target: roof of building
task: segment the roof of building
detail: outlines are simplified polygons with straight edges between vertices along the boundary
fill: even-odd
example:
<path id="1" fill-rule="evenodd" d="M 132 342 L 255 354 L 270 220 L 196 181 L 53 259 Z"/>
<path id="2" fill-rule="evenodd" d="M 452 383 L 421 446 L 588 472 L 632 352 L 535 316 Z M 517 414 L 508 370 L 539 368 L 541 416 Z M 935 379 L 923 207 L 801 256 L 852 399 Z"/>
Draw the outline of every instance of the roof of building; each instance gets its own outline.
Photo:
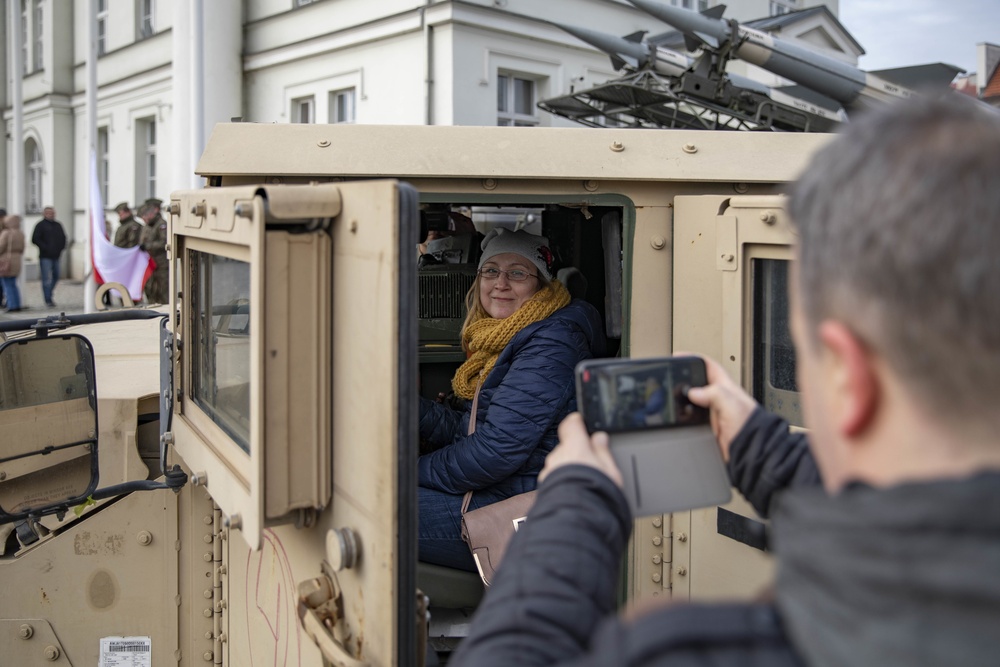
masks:
<path id="1" fill-rule="evenodd" d="M 977 97 L 977 88 L 976 84 L 975 73 L 971 75 L 957 78 L 950 87 L 957 92 L 963 94 L 973 97 Z"/>
<path id="2" fill-rule="evenodd" d="M 982 90 L 980 97 L 985 100 L 1000 96 L 1000 62 L 994 67 L 993 71 L 987 79 L 985 85 Z"/>

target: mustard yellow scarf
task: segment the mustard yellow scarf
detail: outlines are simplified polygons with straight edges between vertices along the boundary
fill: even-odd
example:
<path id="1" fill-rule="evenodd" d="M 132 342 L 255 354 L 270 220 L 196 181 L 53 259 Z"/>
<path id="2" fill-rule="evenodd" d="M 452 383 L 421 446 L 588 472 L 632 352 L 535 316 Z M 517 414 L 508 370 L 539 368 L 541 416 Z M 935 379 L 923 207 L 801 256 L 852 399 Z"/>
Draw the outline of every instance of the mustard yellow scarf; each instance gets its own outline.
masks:
<path id="1" fill-rule="evenodd" d="M 471 324 L 465 332 L 464 341 L 471 354 L 455 374 L 452 385 L 455 394 L 466 399 L 472 399 L 478 382 L 488 376 L 501 352 L 515 335 L 528 325 L 543 320 L 570 303 L 571 297 L 565 287 L 557 281 L 553 281 L 548 287 L 543 288 L 536 293 L 516 311 L 505 319 L 484 318 Z"/>

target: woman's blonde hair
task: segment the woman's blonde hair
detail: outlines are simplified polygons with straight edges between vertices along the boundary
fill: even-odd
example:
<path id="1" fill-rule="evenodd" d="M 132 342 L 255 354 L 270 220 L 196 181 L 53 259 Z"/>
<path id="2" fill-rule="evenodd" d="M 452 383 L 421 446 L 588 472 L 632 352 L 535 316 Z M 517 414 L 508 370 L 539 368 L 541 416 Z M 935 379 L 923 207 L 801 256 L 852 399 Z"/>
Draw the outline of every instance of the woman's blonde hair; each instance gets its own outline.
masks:
<path id="1" fill-rule="evenodd" d="M 480 291 L 481 275 L 477 272 L 476 276 L 465 298 L 465 303 L 467 314 L 460 333 L 462 348 L 464 352 L 469 353 L 465 336 L 466 332 L 471 325 L 480 320 L 491 317 L 484 308 L 479 295 Z M 537 292 L 549 286 L 551 282 L 539 273 L 536 276 L 539 282 Z"/>

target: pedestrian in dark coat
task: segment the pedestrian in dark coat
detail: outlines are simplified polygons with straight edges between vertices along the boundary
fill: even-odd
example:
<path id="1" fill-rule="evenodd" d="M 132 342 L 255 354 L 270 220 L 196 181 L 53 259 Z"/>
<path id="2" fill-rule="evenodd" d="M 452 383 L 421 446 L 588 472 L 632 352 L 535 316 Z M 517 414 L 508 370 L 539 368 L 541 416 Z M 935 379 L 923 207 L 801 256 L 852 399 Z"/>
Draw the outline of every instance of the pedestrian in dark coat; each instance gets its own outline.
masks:
<path id="1" fill-rule="evenodd" d="M 43 219 L 36 224 L 32 237 L 32 243 L 38 247 L 43 296 L 46 306 L 54 308 L 53 293 L 60 276 L 60 257 L 66 246 L 66 237 L 64 229 L 61 223 L 55 219 L 56 212 L 53 207 L 44 207 L 43 212 Z"/>
<path id="2" fill-rule="evenodd" d="M 463 342 L 470 357 L 456 373 L 452 389 L 464 402 L 461 411 L 429 400 L 421 400 L 420 436 L 435 449 L 420 457 L 418 464 L 419 556 L 425 562 L 474 571 L 474 562 L 460 532 L 462 495 L 473 490 L 470 508 L 477 508 L 534 489 L 545 457 L 556 443 L 558 422 L 575 407 L 574 367 L 581 360 L 603 354 L 605 343 L 599 315 L 589 303 L 572 299 L 564 287 L 552 278 L 552 255 L 544 238 L 522 231 L 496 230 L 484 238 L 479 273 L 468 295 L 469 314 L 463 332 Z M 478 390 L 475 432 L 468 434 L 473 401 Z"/>

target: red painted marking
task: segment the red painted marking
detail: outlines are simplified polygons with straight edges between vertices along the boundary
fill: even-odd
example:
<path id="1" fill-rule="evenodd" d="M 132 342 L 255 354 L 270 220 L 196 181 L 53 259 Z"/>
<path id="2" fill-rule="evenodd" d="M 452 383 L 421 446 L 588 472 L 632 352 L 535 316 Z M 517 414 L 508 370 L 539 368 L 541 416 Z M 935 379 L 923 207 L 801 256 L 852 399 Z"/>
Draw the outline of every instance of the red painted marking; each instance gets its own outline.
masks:
<path id="1" fill-rule="evenodd" d="M 248 638 L 247 645 L 251 667 L 253 663 L 253 645 L 250 639 L 254 628 L 260 626 L 259 620 L 263 619 L 274 642 L 274 648 L 271 662 L 275 665 L 301 665 L 302 655 L 302 642 L 301 631 L 294 608 L 295 598 L 294 593 L 290 596 L 284 593 L 296 590 L 288 555 L 280 539 L 272 530 L 268 529 L 263 533 L 264 541 L 259 552 L 248 551 L 244 597 Z M 264 562 L 268 556 L 277 567 L 270 567 L 272 577 L 277 578 L 273 610 L 261 599 L 268 597 L 267 583 Z M 291 648 L 290 643 L 293 637 L 296 649 L 294 658 L 290 656 Z M 255 620 L 251 624 L 251 596 Z"/>

